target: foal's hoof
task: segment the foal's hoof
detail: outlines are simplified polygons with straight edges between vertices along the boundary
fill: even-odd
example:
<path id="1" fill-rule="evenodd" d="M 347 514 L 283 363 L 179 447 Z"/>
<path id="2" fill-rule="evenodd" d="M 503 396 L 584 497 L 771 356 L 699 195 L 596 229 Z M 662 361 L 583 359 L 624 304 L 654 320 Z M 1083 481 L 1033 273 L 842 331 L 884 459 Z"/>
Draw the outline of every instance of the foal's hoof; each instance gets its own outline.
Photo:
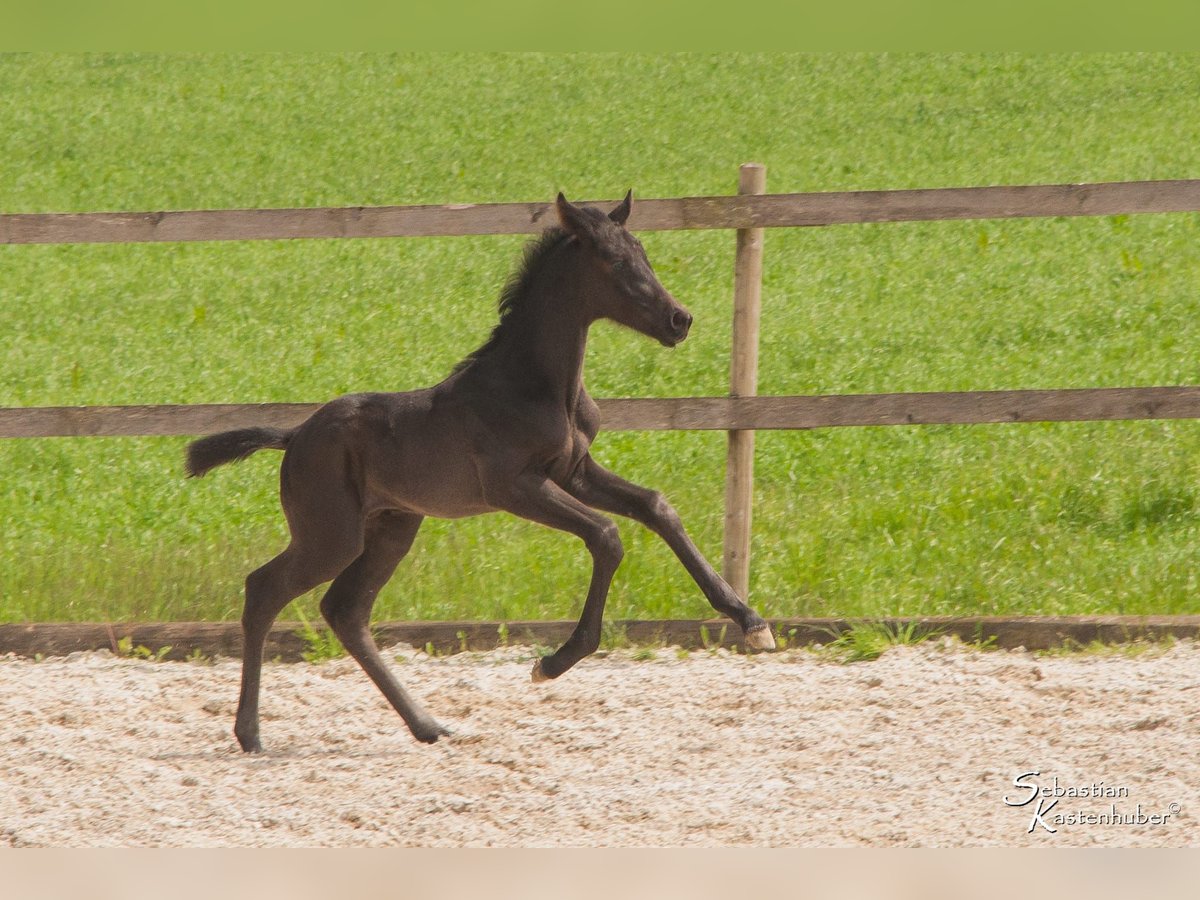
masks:
<path id="1" fill-rule="evenodd" d="M 262 752 L 262 746 L 257 736 L 243 738 L 235 733 L 235 735 L 243 752 L 249 754 L 257 754 Z"/>
<path id="2" fill-rule="evenodd" d="M 542 668 L 542 661 L 540 658 L 535 661 L 531 673 L 531 681 L 534 683 L 544 682 L 550 680 L 550 676 L 545 673 Z"/>
<path id="3" fill-rule="evenodd" d="M 449 737 L 453 733 L 448 729 L 434 722 L 430 722 L 427 726 L 412 729 L 413 736 L 419 741 L 423 743 L 430 744 L 436 743 L 441 736 Z"/>
<path id="4" fill-rule="evenodd" d="M 767 651 L 776 649 L 776 643 L 768 624 L 764 624 L 745 633 L 745 647 L 750 650 Z"/>

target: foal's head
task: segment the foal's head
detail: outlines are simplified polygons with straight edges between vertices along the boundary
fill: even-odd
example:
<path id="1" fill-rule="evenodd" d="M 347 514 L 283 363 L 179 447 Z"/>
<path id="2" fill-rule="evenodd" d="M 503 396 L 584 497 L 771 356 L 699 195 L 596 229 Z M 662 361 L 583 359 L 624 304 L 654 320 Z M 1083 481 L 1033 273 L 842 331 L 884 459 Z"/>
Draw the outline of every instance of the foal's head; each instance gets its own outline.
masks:
<path id="1" fill-rule="evenodd" d="M 661 284 L 652 269 L 642 245 L 624 226 L 631 210 L 632 198 L 631 191 L 620 204 L 607 215 L 593 208 L 571 205 L 560 192 L 557 198 L 556 207 L 561 226 L 579 246 L 590 313 L 595 318 L 608 318 L 656 339 L 665 346 L 673 347 L 687 336 L 693 317 Z"/>

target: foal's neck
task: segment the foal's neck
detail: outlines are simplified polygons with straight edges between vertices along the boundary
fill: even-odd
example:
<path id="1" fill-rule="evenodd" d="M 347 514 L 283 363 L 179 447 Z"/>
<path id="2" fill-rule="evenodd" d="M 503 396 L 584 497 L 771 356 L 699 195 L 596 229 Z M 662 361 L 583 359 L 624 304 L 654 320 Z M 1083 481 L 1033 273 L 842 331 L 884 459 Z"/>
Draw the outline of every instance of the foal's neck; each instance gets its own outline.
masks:
<path id="1" fill-rule="evenodd" d="M 581 386 L 587 334 L 591 319 L 587 312 L 578 254 L 575 248 L 564 246 L 557 250 L 539 271 L 531 273 L 525 292 L 510 312 L 502 330 L 503 337 L 497 350 L 510 376 L 525 389 L 572 408 Z"/>

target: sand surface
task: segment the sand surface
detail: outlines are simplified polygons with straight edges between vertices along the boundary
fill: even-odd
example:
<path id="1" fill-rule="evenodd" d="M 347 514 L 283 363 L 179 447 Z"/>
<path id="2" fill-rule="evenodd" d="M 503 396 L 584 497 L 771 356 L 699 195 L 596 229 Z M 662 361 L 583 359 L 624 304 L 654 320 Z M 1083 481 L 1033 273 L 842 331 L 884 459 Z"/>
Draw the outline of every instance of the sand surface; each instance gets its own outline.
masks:
<path id="1" fill-rule="evenodd" d="M 983 652 L 946 642 L 892 649 L 872 662 L 843 664 L 804 649 L 750 657 L 725 652 L 658 649 L 650 661 L 625 650 L 586 660 L 554 683 L 530 684 L 531 651 L 524 646 L 433 659 L 404 646 L 387 651 L 403 684 L 456 735 L 433 746 L 418 744 L 352 660 L 265 666 L 261 756 L 242 755 L 231 734 L 240 663 L 149 662 L 95 652 L 42 660 L 0 657 L 0 847 L 220 846 L 1179 846 L 1200 844 L 1200 647 L 1189 642 L 1139 655 L 1038 656 L 1022 652 Z"/>

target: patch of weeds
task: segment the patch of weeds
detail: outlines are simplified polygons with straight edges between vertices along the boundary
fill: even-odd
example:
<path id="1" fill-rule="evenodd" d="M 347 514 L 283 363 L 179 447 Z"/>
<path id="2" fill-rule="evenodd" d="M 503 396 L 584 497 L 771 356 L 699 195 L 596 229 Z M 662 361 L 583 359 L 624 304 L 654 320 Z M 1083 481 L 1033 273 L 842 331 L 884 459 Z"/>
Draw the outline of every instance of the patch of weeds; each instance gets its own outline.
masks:
<path id="1" fill-rule="evenodd" d="M 1196 517 L 1197 497 L 1191 489 L 1186 487 L 1154 485 L 1127 501 L 1120 512 L 1120 524 L 1124 531 L 1131 532 L 1144 529 L 1163 528 L 1190 524 Z"/>
<path id="2" fill-rule="evenodd" d="M 301 654 L 303 659 L 311 664 L 315 664 L 345 656 L 346 651 L 334 633 L 327 629 L 317 630 L 312 626 L 302 610 L 297 607 L 296 611 L 301 623 L 301 627 L 297 632 L 298 636 L 304 641 L 306 648 Z"/>
<path id="3" fill-rule="evenodd" d="M 502 647 L 507 647 L 509 644 L 509 630 L 507 625 L 505 622 L 501 622 L 498 626 L 497 630 L 498 636 L 498 644 Z"/>
<path id="4" fill-rule="evenodd" d="M 835 636 L 829 643 L 825 644 L 822 651 L 829 654 L 841 662 L 850 663 L 877 659 L 892 647 L 902 645 L 915 645 L 937 635 L 937 630 L 922 631 L 916 621 L 893 625 L 878 621 L 855 622 L 841 633 L 829 632 Z"/>
<path id="5" fill-rule="evenodd" d="M 963 644 L 973 649 L 979 651 L 990 651 L 998 649 L 997 642 L 997 635 L 993 634 L 984 638 L 981 624 L 977 624 L 974 633 L 972 640 Z"/>
<path id="6" fill-rule="evenodd" d="M 1144 270 L 1144 264 L 1141 258 L 1136 254 L 1123 249 L 1120 252 L 1121 270 L 1127 277 L 1133 277 L 1141 274 Z"/>
<path id="7" fill-rule="evenodd" d="M 149 661 L 160 662 L 172 651 L 172 644 L 161 647 L 157 650 L 153 650 L 143 645 L 133 646 L 132 636 L 126 636 L 118 640 L 117 644 L 118 656 L 134 659 L 141 659 Z"/>
<path id="8" fill-rule="evenodd" d="M 675 650 L 676 659 L 685 660 L 690 657 L 690 651 L 684 647 L 677 647 Z"/>
<path id="9" fill-rule="evenodd" d="M 776 650 L 781 651 L 786 650 L 794 639 L 797 633 L 798 629 L 794 627 L 787 629 L 786 634 L 782 625 L 777 625 L 775 629 Z"/>
<path id="10" fill-rule="evenodd" d="M 632 657 L 635 661 L 650 661 L 656 659 L 657 655 L 655 648 L 647 646 L 637 647 L 633 652 Z"/>
<path id="11" fill-rule="evenodd" d="M 700 638 L 703 647 L 712 654 L 723 646 L 726 636 L 728 625 L 722 625 L 721 629 L 718 636 L 715 641 L 711 637 L 708 627 L 702 624 L 700 627 Z"/>
<path id="12" fill-rule="evenodd" d="M 198 647 L 194 647 L 184 660 L 190 663 L 205 665 L 212 665 L 214 661 L 213 657 L 208 656 Z"/>
<path id="13" fill-rule="evenodd" d="M 1172 634 L 1152 640 L 1139 638 L 1130 641 L 1116 642 L 1106 642 L 1096 639 L 1085 644 L 1069 638 L 1056 647 L 1035 651 L 1035 655 L 1045 657 L 1058 657 L 1082 655 L 1135 658 L 1146 656 L 1150 657 L 1159 656 L 1169 651 L 1179 642 Z"/>
<path id="14" fill-rule="evenodd" d="M 629 649 L 632 645 L 628 637 L 626 626 L 617 623 L 603 622 L 600 641 L 600 649 L 609 652 L 619 649 Z"/>

